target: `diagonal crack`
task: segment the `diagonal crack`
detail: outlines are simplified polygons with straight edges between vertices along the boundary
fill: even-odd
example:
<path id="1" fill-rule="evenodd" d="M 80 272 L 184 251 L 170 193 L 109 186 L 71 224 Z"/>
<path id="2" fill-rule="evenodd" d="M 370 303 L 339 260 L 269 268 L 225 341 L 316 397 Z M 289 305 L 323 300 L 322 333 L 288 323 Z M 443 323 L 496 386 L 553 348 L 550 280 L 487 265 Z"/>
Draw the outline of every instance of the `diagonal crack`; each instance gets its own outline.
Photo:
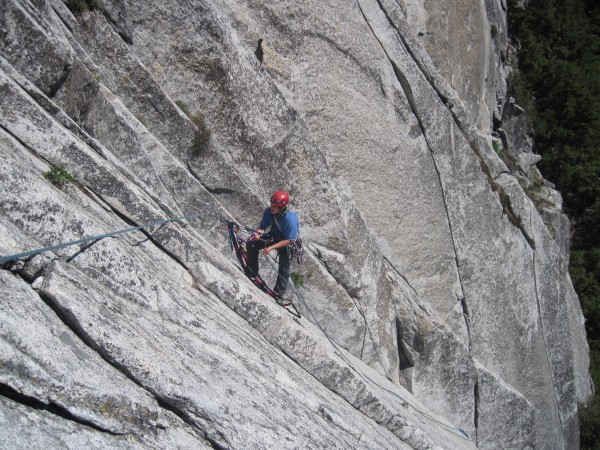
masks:
<path id="1" fill-rule="evenodd" d="M 410 283 L 406 277 L 396 268 L 388 258 L 384 256 L 383 258 L 387 263 L 390 268 L 399 276 L 403 279 L 406 284 L 412 291 L 414 295 L 418 297 L 418 294 L 416 290 Z"/>
<path id="2" fill-rule="evenodd" d="M 445 210 L 445 215 L 452 245 L 457 274 L 461 288 L 461 304 L 463 307 L 463 313 L 465 320 L 465 324 L 469 337 L 469 350 L 471 347 L 470 324 L 468 318 L 468 310 L 464 307 L 466 306 L 465 291 L 461 275 L 460 266 L 455 238 L 448 205 L 447 196 L 442 181 L 442 177 L 434 156 L 434 151 L 428 139 L 426 129 L 420 117 L 410 85 L 407 79 L 397 65 L 392 59 L 372 28 L 371 29 L 372 33 L 379 43 L 384 53 L 388 59 L 403 90 L 419 126 L 425 142 L 430 153 L 432 163 L 437 177 L 443 205 Z M 366 22 L 370 25 L 367 18 L 363 13 Z"/>
<path id="3" fill-rule="evenodd" d="M 71 313 L 63 309 L 60 304 L 52 295 L 39 293 L 40 297 L 54 312 L 64 325 L 74 333 L 83 343 L 94 351 L 107 363 L 116 369 L 136 385 L 152 396 L 160 407 L 173 413 L 185 423 L 191 427 L 193 431 L 198 433 L 200 437 L 210 443 L 213 448 L 221 449 L 226 448 L 218 441 L 211 436 L 217 433 L 222 442 L 227 443 L 227 438 L 214 429 L 209 432 L 201 427 L 198 421 L 194 420 L 191 414 L 180 406 L 177 401 L 157 392 L 154 388 L 146 385 L 136 377 L 128 367 L 115 359 L 107 350 L 96 343 L 93 337 L 88 334 L 83 328 L 76 317 Z"/>
<path id="4" fill-rule="evenodd" d="M 111 27 L 116 34 L 121 37 L 124 42 L 129 45 L 133 45 L 133 39 L 130 33 L 120 28 L 116 20 L 111 15 L 109 10 L 103 7 L 102 2 L 100 5 L 100 10 L 106 21 Z"/>
<path id="5" fill-rule="evenodd" d="M 182 267 L 191 274 L 190 270 L 184 262 L 176 255 L 159 242 L 157 238 L 154 237 L 155 234 L 166 226 L 166 223 L 152 233 L 143 228 L 139 230 L 142 233 L 160 250 L 171 258 Z M 87 188 L 110 208 L 112 212 L 124 222 L 133 227 L 139 226 L 139 224 L 133 222 L 130 218 L 120 211 L 112 206 L 108 201 L 103 198 L 102 194 L 95 192 L 89 185 Z"/>
<path id="6" fill-rule="evenodd" d="M 43 402 L 38 399 L 21 393 L 7 384 L 0 383 L 0 396 L 5 397 L 15 402 L 36 410 L 46 411 L 57 416 L 67 420 L 73 422 L 86 426 L 101 432 L 117 436 L 120 435 L 124 435 L 124 433 L 117 433 L 101 427 L 91 421 L 85 420 L 73 414 L 66 408 L 58 404 L 51 402 L 47 403 Z"/>
<path id="7" fill-rule="evenodd" d="M 459 102 L 453 102 L 452 98 L 456 96 L 449 92 L 444 92 L 443 81 L 436 79 L 423 61 L 416 55 L 406 37 L 406 30 L 401 29 L 390 16 L 380 0 L 375 0 L 386 18 L 389 24 L 396 32 L 405 49 L 439 98 L 446 107 L 456 126 L 475 155 L 479 159 L 481 168 L 484 173 L 493 192 L 497 193 L 504 212 L 512 225 L 520 231 L 530 247 L 535 250 L 535 242 L 522 225 L 520 216 L 516 213 L 511 204 L 509 195 L 495 181 L 484 159 L 480 145 L 473 135 L 474 131 L 469 128 L 465 118 L 466 114 Z M 397 77 L 405 92 L 410 105 L 423 131 L 423 136 L 427 139 L 410 88 L 407 84 L 406 79 L 392 60 L 370 24 L 368 25 L 378 41 L 391 64 Z M 363 16 L 368 24 L 368 20 L 363 11 Z"/>

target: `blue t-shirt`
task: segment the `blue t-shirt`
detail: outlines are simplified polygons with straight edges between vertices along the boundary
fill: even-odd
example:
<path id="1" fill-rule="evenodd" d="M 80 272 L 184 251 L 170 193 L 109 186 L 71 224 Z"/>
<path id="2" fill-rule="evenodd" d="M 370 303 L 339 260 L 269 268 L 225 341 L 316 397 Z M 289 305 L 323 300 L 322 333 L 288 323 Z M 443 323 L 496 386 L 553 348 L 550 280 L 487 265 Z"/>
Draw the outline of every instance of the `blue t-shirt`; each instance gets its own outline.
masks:
<path id="1" fill-rule="evenodd" d="M 284 240 L 297 240 L 299 233 L 299 219 L 296 213 L 288 210 L 281 216 L 277 217 L 277 224 L 280 226 L 276 226 L 274 216 L 270 213 L 270 208 L 266 208 L 263 214 L 259 229 L 266 230 L 271 226 L 270 232 L 276 242 Z"/>

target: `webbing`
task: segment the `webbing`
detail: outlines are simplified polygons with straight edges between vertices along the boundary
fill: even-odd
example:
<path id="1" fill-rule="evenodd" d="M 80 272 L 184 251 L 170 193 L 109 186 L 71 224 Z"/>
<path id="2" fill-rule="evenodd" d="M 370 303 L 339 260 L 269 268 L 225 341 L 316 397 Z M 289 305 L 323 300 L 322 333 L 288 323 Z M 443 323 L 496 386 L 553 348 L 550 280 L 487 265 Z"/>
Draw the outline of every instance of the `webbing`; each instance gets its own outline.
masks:
<path id="1" fill-rule="evenodd" d="M 142 225 L 115 231 L 104 234 L 88 237 L 55 245 L 41 248 L 17 254 L 0 257 L 0 264 L 13 260 L 17 260 L 23 258 L 36 255 L 48 251 L 52 251 L 67 247 L 105 238 L 121 234 L 165 224 L 171 222 L 186 220 L 190 220 L 200 216 L 203 214 L 196 214 L 196 215 L 171 218 L 159 220 Z"/>

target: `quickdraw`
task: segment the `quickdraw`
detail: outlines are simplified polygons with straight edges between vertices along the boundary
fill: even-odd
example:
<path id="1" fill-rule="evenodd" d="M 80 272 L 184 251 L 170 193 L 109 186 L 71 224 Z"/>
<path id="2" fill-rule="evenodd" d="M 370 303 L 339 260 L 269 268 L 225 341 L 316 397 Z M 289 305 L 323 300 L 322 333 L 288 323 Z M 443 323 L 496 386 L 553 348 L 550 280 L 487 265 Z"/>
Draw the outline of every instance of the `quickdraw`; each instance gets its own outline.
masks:
<path id="1" fill-rule="evenodd" d="M 237 258 L 246 276 L 261 290 L 273 298 L 277 304 L 285 308 L 289 313 L 298 318 L 302 317 L 301 316 L 292 301 L 284 298 L 276 292 L 269 288 L 264 280 L 248 266 L 248 257 L 246 249 L 247 244 L 253 240 L 253 230 L 243 227 L 232 221 L 224 221 L 227 227 L 230 246 L 231 250 L 235 252 Z M 240 235 L 242 231 L 251 234 L 246 240 Z"/>
<path id="2" fill-rule="evenodd" d="M 296 258 L 299 265 L 303 265 L 303 252 L 304 250 L 302 244 L 302 239 L 303 238 L 299 237 L 290 245 L 291 249 L 291 256 Z"/>

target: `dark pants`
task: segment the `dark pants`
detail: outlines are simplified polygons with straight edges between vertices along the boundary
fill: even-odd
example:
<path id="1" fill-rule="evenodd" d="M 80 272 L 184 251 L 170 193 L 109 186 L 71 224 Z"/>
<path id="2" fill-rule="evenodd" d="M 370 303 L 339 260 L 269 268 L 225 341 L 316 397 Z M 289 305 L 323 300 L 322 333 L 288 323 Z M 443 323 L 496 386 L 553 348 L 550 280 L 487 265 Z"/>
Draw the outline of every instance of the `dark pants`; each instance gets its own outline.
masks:
<path id="1" fill-rule="evenodd" d="M 279 265 L 278 276 L 275 286 L 273 290 L 279 295 L 283 295 L 287 289 L 290 273 L 291 262 L 289 245 L 278 250 L 277 248 Z M 264 241 L 255 241 L 247 244 L 248 264 L 248 268 L 252 277 L 259 274 L 259 266 L 258 259 L 260 250 L 261 250 L 272 244 Z"/>

